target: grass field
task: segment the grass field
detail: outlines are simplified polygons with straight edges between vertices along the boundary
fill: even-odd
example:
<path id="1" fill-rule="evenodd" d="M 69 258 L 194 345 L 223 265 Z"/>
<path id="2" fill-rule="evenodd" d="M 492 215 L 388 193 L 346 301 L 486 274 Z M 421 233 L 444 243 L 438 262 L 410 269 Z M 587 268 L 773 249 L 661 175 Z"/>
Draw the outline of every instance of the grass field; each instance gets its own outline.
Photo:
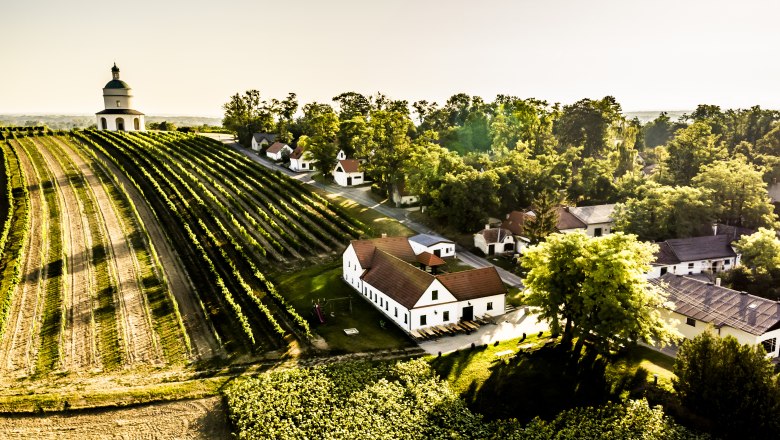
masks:
<path id="1" fill-rule="evenodd" d="M 405 333 L 388 322 L 385 329 L 380 328 L 380 320 L 389 321 L 382 314 L 350 288 L 342 279 L 341 258 L 332 262 L 315 266 L 290 274 L 279 275 L 275 282 L 277 287 L 295 308 L 300 315 L 309 320 L 313 330 L 324 338 L 331 353 L 345 353 L 409 347 L 414 345 Z M 320 300 L 326 320 L 326 324 L 320 324 L 311 313 L 314 300 Z M 342 330 L 346 328 L 357 328 L 360 334 L 348 337 Z M 334 302 L 335 298 L 349 298 Z M 350 298 L 352 307 L 351 314 L 349 310 Z"/>
<path id="2" fill-rule="evenodd" d="M 518 339 L 502 342 L 498 346 L 478 347 L 428 359 L 434 368 L 465 400 L 472 409 L 483 414 L 489 419 L 514 417 L 524 422 L 538 416 L 545 418 L 553 417 L 562 410 L 582 405 L 596 405 L 640 389 L 652 380 L 653 374 L 658 374 L 660 387 L 671 387 L 673 359 L 646 347 L 636 346 L 613 360 L 587 353 L 574 361 L 568 352 L 556 345 L 542 347 L 536 335 L 532 335 L 520 344 Z M 530 344 L 536 346 L 517 356 L 500 358 L 495 355 L 506 350 L 518 351 L 518 345 Z"/>

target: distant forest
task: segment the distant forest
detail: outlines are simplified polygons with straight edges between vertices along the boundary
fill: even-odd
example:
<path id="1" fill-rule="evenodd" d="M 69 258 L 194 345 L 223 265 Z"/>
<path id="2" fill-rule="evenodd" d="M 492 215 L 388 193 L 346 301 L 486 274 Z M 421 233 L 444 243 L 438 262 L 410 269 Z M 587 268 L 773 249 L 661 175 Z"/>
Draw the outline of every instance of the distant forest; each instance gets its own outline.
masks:
<path id="1" fill-rule="evenodd" d="M 95 115 L 30 115 L 8 114 L 0 114 L 0 126 L 46 126 L 53 130 L 64 130 L 76 128 L 88 128 L 96 126 Z M 151 116 L 147 115 L 145 118 L 147 124 L 165 122 L 171 123 L 178 127 L 186 127 L 201 126 L 205 124 L 211 126 L 221 126 L 221 118 L 215 118 L 192 116 Z"/>

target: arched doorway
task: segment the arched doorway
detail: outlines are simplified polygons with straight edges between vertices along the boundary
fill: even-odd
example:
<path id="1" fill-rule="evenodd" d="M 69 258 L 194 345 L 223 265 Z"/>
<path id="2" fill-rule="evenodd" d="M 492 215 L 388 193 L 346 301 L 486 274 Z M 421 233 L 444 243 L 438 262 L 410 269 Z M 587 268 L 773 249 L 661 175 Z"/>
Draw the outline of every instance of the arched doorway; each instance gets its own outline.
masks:
<path id="1" fill-rule="evenodd" d="M 139 118 L 134 118 L 134 130 L 139 131 L 140 129 L 140 123 Z"/>
<path id="2" fill-rule="evenodd" d="M 101 117 L 101 128 L 102 130 L 106 130 L 107 128 L 107 121 L 105 117 Z"/>
<path id="3" fill-rule="evenodd" d="M 123 118 L 116 118 L 116 129 L 119 131 L 124 131 L 125 129 L 124 122 Z"/>

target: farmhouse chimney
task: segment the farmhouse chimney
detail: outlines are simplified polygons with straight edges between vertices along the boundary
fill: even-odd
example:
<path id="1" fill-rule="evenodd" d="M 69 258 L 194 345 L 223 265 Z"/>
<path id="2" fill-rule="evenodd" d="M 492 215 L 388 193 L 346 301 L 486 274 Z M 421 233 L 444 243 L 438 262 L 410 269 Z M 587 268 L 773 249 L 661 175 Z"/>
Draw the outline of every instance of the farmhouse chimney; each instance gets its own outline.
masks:
<path id="1" fill-rule="evenodd" d="M 713 235 L 717 235 L 718 228 L 718 224 L 717 223 L 713 223 L 712 226 L 713 231 Z"/>

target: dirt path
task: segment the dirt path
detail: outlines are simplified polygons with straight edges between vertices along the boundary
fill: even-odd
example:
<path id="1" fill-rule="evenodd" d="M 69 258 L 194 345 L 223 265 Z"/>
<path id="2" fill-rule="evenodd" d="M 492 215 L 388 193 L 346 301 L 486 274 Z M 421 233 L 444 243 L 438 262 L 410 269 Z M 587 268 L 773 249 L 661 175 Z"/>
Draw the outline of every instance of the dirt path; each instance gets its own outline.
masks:
<path id="1" fill-rule="evenodd" d="M 95 166 L 102 166 L 108 173 L 117 177 L 128 194 L 148 232 L 166 276 L 168 286 L 176 301 L 190 339 L 193 351 L 193 356 L 197 359 L 208 359 L 220 353 L 221 347 L 215 336 L 211 324 L 207 319 L 195 296 L 195 290 L 189 277 L 184 269 L 179 257 L 170 244 L 158 220 L 141 194 L 128 178 L 108 160 L 99 164 L 95 162 Z M 100 182 L 83 159 L 68 146 L 64 145 L 63 148 L 82 172 L 93 189 L 97 186 L 102 190 Z"/>
<path id="2" fill-rule="evenodd" d="M 38 332 L 44 273 L 42 269 L 48 257 L 48 246 L 44 246 L 44 238 L 42 232 L 48 229 L 48 208 L 39 185 L 40 181 L 35 169 L 29 159 L 21 148 L 16 148 L 21 167 L 25 174 L 25 183 L 28 189 L 30 202 L 30 217 L 29 230 L 33 232 L 28 235 L 28 242 L 24 252 L 24 262 L 21 269 L 22 279 L 16 290 L 9 315 L 9 324 L 0 343 L 0 371 L 11 373 L 15 375 L 31 375 L 38 346 Z"/>
<path id="3" fill-rule="evenodd" d="M 36 416 L 0 416 L 0 439 L 51 439 L 55 440 L 108 439 L 203 439 L 214 440 L 231 438 L 226 421 L 226 412 L 220 396 L 204 399 L 146 405 L 132 408 L 85 412 L 77 412 L 66 415 Z"/>
<path id="4" fill-rule="evenodd" d="M 93 193 L 107 232 L 108 252 L 111 256 L 110 263 L 117 282 L 117 294 L 120 324 L 124 337 L 128 364 L 149 363 L 162 359 L 160 354 L 153 341 L 154 336 L 138 275 L 136 258 L 133 252 L 130 242 L 125 234 L 121 219 L 111 199 L 97 177 L 82 161 L 76 163 Z M 69 157 L 78 160 L 77 155 L 68 149 Z"/>
<path id="5" fill-rule="evenodd" d="M 63 208 L 61 217 L 64 231 L 63 248 L 67 250 L 68 266 L 66 289 L 64 293 L 65 303 L 65 329 L 63 341 L 63 370 L 81 370 L 98 366 L 96 353 L 95 332 L 92 315 L 92 295 L 94 283 L 94 270 L 91 266 L 91 256 L 92 242 L 87 219 L 80 201 L 66 172 L 56 156 L 42 141 L 34 139 L 34 143 L 46 162 L 58 185 Z"/>

